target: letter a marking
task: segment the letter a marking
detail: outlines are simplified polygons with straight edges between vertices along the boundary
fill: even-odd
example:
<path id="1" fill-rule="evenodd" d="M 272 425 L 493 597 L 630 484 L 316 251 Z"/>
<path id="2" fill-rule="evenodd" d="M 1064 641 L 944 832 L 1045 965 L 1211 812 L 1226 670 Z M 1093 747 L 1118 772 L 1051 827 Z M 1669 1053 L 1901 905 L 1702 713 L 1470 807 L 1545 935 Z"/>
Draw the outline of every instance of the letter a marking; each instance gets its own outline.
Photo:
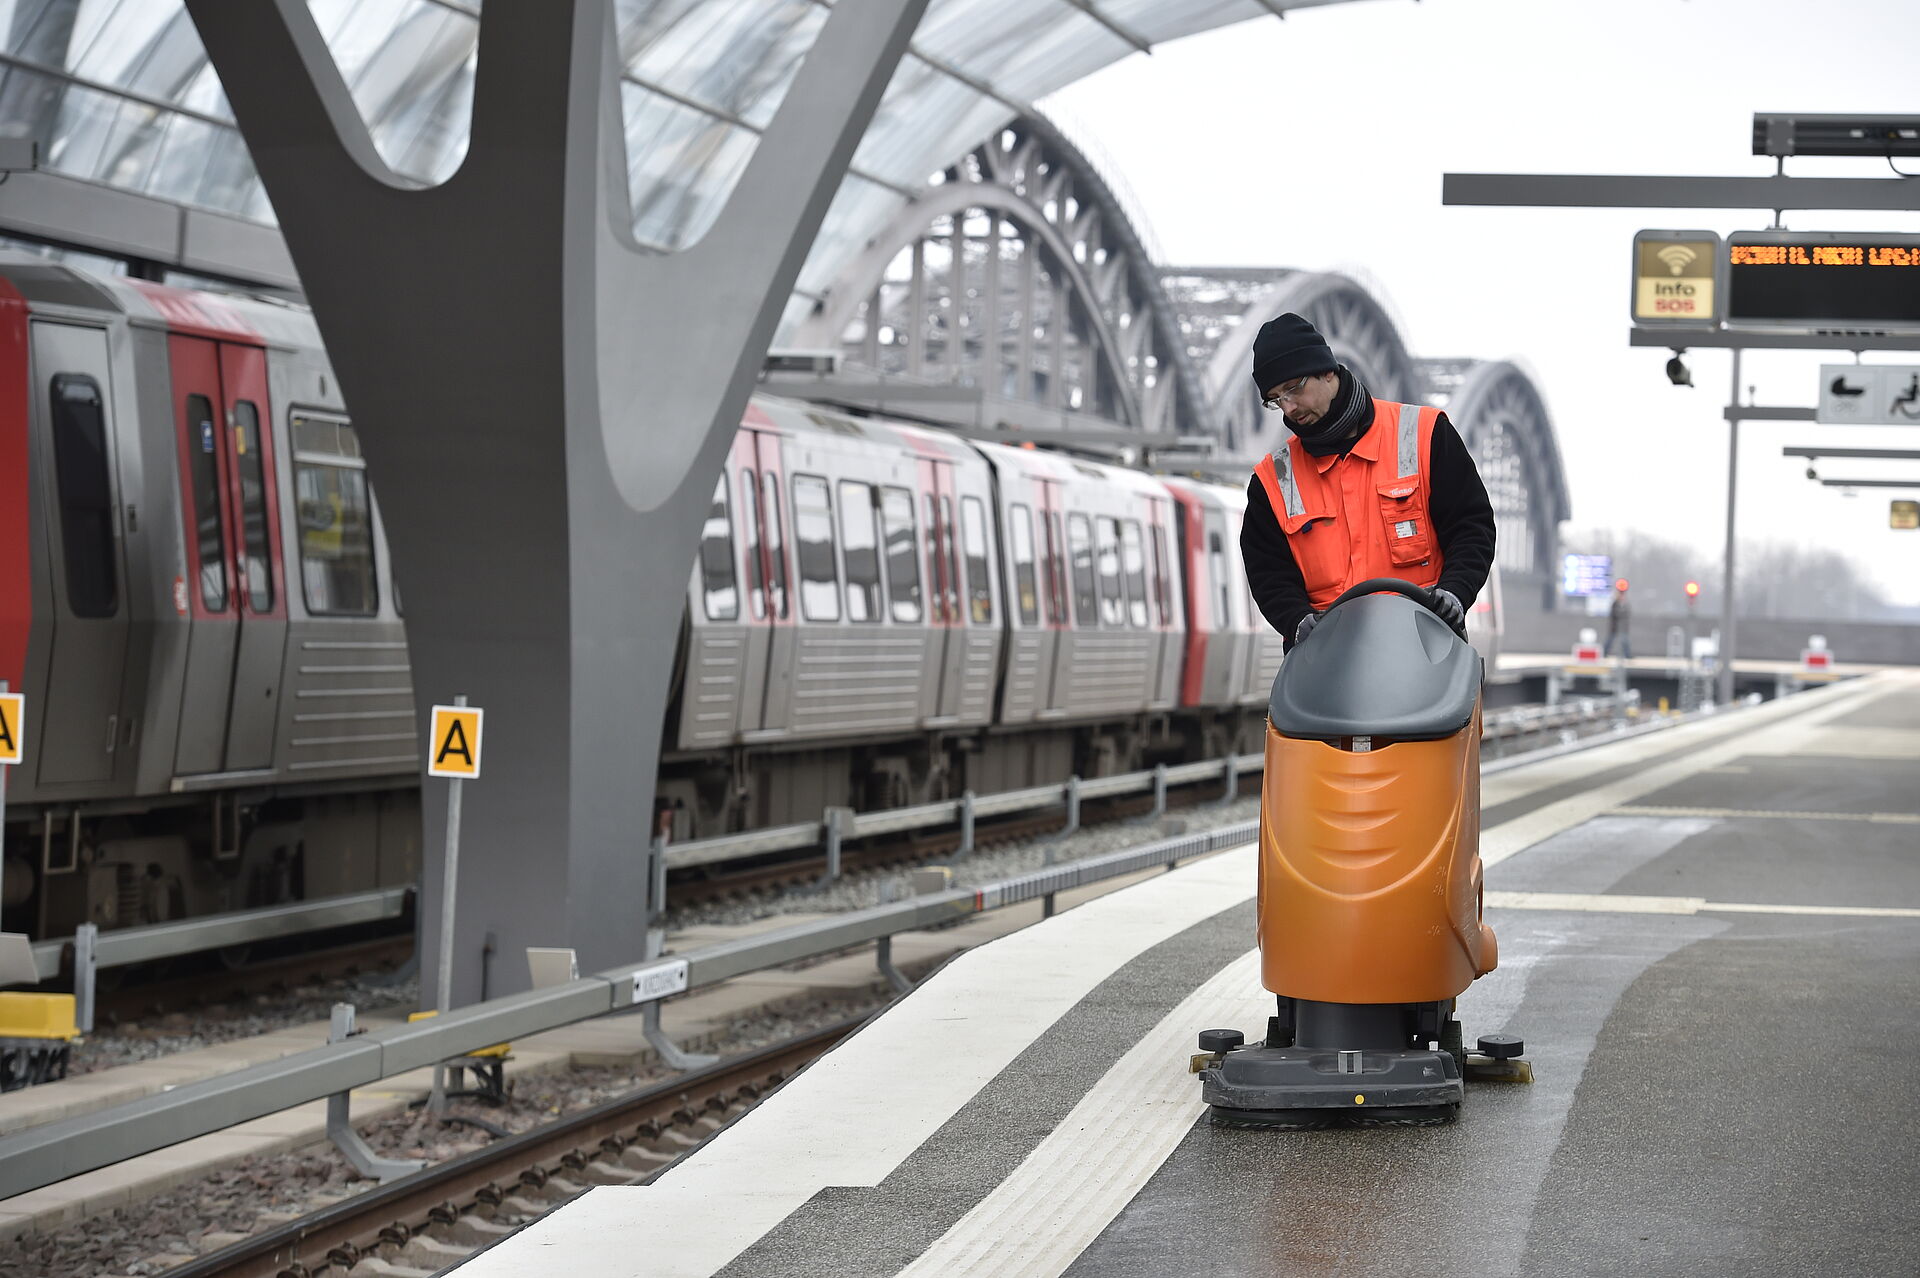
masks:
<path id="1" fill-rule="evenodd" d="M 458 754 L 465 762 L 466 767 L 470 769 L 475 765 L 467 743 L 464 729 L 460 720 L 455 718 L 435 759 L 435 766 L 444 766 L 450 754 Z"/>

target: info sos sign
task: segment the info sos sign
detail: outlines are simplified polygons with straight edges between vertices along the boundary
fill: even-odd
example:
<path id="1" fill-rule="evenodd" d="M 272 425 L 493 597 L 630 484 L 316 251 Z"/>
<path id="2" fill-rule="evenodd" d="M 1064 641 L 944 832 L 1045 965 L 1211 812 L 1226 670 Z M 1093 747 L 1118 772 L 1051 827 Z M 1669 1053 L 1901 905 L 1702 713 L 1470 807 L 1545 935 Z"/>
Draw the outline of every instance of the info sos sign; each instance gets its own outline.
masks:
<path id="1" fill-rule="evenodd" d="M 1654 326 L 1666 325 L 1703 326 L 1717 324 L 1720 318 L 1719 278 L 1722 249 L 1720 236 L 1713 231 L 1663 230 L 1641 230 L 1634 237 L 1631 315 L 1636 324 Z"/>

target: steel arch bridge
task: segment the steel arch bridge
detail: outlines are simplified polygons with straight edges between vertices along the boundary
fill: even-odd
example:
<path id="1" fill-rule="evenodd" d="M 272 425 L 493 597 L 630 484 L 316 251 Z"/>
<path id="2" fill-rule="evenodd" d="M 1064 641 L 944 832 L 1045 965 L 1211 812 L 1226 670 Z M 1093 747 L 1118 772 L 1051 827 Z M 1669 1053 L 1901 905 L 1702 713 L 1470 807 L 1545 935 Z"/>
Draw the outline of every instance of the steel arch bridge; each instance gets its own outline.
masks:
<path id="1" fill-rule="evenodd" d="M 1288 310 L 1309 318 L 1378 397 L 1444 406 L 1476 458 L 1496 511 L 1502 570 L 1516 587 L 1550 586 L 1569 499 L 1551 417 L 1531 376 L 1513 362 L 1415 358 L 1378 287 L 1358 274 L 1265 267 L 1172 267 L 1153 261 L 1142 225 L 1093 161 L 1049 121 L 1024 115 L 948 165 L 841 271 L 782 342 L 795 350 L 831 354 L 838 370 L 829 377 L 768 378 L 769 389 L 910 415 L 972 433 L 1024 438 L 1140 461 L 1205 450 L 1216 473 L 1233 473 L 1285 440 L 1284 420 L 1262 408 L 1249 374 L 1253 338 L 1264 320 Z"/>
<path id="2" fill-rule="evenodd" d="M 1025 115 L 945 168 L 848 266 L 786 338 L 797 348 L 838 352 L 849 374 L 890 382 L 954 387 L 987 404 L 991 421 L 1018 429 L 1055 427 L 1112 437 L 1114 427 L 1149 444 L 1212 436 L 1204 375 L 1191 360 L 1135 220 L 1089 159 L 1048 121 Z"/>

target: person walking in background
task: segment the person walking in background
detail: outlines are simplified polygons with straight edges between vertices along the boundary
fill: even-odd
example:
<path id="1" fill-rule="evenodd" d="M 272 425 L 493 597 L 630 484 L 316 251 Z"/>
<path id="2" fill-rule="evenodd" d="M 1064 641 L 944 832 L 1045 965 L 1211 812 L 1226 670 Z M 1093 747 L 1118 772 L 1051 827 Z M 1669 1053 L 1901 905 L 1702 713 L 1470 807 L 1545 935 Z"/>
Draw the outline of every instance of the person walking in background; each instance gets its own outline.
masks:
<path id="1" fill-rule="evenodd" d="M 1609 608 L 1609 626 L 1604 652 L 1607 657 L 1612 657 L 1616 638 L 1621 645 L 1623 658 L 1632 660 L 1630 632 L 1631 607 L 1628 597 L 1628 582 L 1624 577 L 1615 582 L 1616 593 Z"/>

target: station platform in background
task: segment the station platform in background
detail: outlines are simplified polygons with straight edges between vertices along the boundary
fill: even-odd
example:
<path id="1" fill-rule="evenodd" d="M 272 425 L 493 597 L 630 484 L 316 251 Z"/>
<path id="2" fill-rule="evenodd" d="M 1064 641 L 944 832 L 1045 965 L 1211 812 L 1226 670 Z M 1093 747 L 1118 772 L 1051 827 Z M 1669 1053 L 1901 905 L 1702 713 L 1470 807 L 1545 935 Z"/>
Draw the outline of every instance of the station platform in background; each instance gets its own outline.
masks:
<path id="1" fill-rule="evenodd" d="M 1253 848 L 1236 849 L 1091 902 L 958 957 L 867 1027 L 646 1187 L 596 1189 L 458 1267 L 460 1278 L 518 1275 L 1140 1275 L 1914 1272 L 1920 1253 L 1920 1021 L 1911 1014 L 1920 990 L 1920 673 L 1884 672 L 1487 777 L 1482 790 L 1488 914 L 1501 939 L 1501 965 L 1459 1000 L 1468 1038 L 1504 1030 L 1526 1038 L 1533 1085 L 1470 1083 L 1461 1121 L 1447 1127 L 1275 1132 L 1211 1127 L 1187 1064 L 1197 1030 L 1222 1025 L 1258 1033 L 1272 1005 L 1257 978 Z"/>

